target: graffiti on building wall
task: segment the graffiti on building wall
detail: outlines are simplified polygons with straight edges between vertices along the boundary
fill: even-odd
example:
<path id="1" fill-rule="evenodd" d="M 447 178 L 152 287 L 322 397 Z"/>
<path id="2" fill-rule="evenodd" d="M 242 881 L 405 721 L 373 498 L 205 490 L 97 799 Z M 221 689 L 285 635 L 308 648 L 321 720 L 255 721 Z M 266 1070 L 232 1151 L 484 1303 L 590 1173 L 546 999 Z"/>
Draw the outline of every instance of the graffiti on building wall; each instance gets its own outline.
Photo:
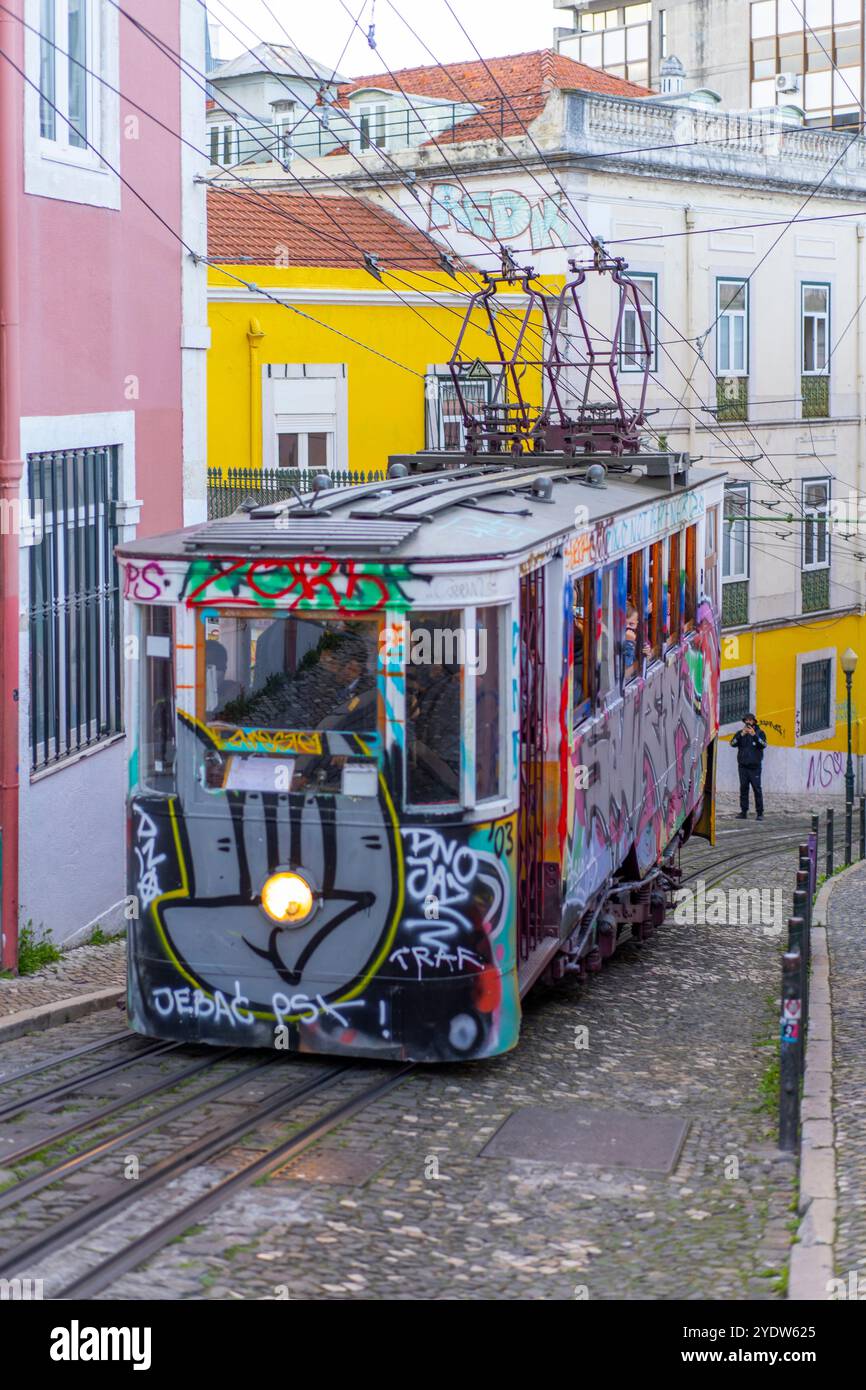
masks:
<path id="1" fill-rule="evenodd" d="M 810 755 L 808 760 L 805 785 L 807 790 L 814 789 L 826 789 L 843 778 L 845 769 L 845 755 L 840 752 L 815 752 Z"/>
<path id="2" fill-rule="evenodd" d="M 533 250 L 567 245 L 574 240 L 574 234 L 564 210 L 564 195 L 540 195 L 531 197 L 511 189 L 466 190 L 462 185 L 444 182 L 433 184 L 429 191 L 429 210 L 428 229 L 432 231 L 448 229 L 465 232 L 493 244 L 524 236 Z"/>

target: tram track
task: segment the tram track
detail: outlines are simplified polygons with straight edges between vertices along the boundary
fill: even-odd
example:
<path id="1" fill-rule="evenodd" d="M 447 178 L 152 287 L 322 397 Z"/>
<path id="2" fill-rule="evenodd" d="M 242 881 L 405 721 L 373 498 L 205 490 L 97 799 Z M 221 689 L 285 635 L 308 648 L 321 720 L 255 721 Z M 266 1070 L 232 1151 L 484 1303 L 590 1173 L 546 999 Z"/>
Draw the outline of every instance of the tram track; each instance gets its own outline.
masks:
<path id="1" fill-rule="evenodd" d="M 202 1138 L 195 1139 L 159 1160 L 136 1181 L 132 1190 L 113 1192 L 86 1202 L 49 1227 L 0 1256 L 0 1278 L 8 1277 L 37 1259 L 43 1259 L 63 1249 L 121 1210 L 131 1208 L 149 1192 L 163 1187 L 196 1165 L 204 1163 L 246 1136 L 265 1120 L 285 1116 L 307 1097 L 336 1085 L 353 1067 L 349 1064 L 343 1064 L 298 1085 L 297 1077 L 248 1108 L 241 1117 Z M 269 1057 L 249 1070 L 258 1072 L 276 1059 Z M 127 1137 L 126 1133 L 116 1137 L 121 1143 Z M 17 1183 L 9 1191 L 15 1197 Z"/>
<path id="2" fill-rule="evenodd" d="M 299 1084 L 297 1077 L 250 1107 L 238 1119 L 160 1159 L 135 1184 L 133 1191 L 113 1193 L 91 1200 L 0 1257 L 0 1278 L 64 1251 L 94 1228 L 122 1211 L 132 1210 L 141 1198 L 166 1186 L 191 1168 L 219 1155 L 255 1130 L 262 1121 L 285 1117 L 307 1098 L 330 1089 L 356 1070 L 352 1064 L 342 1064 Z M 280 1141 L 250 1163 L 226 1176 L 160 1223 L 100 1262 L 54 1296 L 61 1298 L 88 1298 L 143 1262 L 238 1191 L 269 1175 L 393 1089 L 417 1067 L 409 1062 L 334 1107 L 289 1138 Z M 13 1207 L 47 1187 L 58 1185 L 88 1164 L 214 1100 L 224 1097 L 278 1060 L 268 1056 L 236 1074 L 179 1101 L 167 1109 L 19 1182 L 0 1194 L 0 1211 Z"/>
<path id="3" fill-rule="evenodd" d="M 180 1048 L 183 1044 L 176 1042 L 153 1042 L 127 1058 L 115 1059 L 103 1066 L 69 1079 L 57 1085 L 18 1099 L 0 1107 L 0 1120 L 7 1120 L 22 1112 L 61 1097 L 101 1079 L 117 1073 L 141 1062 L 165 1055 Z"/>
<path id="4" fill-rule="evenodd" d="M 682 887 L 704 874 L 719 869 L 723 869 L 722 873 L 706 886 L 715 886 L 736 869 L 739 865 L 752 862 L 773 851 L 767 847 L 773 847 L 777 853 L 780 848 L 789 848 L 794 851 L 805 840 L 801 834 L 795 840 L 786 835 L 777 837 L 767 837 L 761 846 L 743 850 L 719 858 L 709 859 L 694 867 L 688 865 L 690 872 L 679 880 L 678 887 Z"/>
<path id="5" fill-rule="evenodd" d="M 223 1179 L 151 1230 L 140 1236 L 123 1249 L 107 1257 L 96 1266 L 63 1288 L 56 1296 L 60 1300 L 92 1298 L 120 1277 L 153 1256 L 169 1242 L 210 1214 L 238 1192 L 283 1166 L 400 1084 L 415 1070 L 417 1064 L 408 1063 L 390 1076 L 374 1084 L 358 1096 L 351 1098 L 241 1169 Z"/>
<path id="6" fill-rule="evenodd" d="M 5 1086 L 10 1085 L 42 1071 L 63 1066 L 65 1063 L 83 1055 L 104 1049 L 116 1043 L 128 1041 L 139 1041 L 141 1036 L 128 1029 L 111 1035 L 106 1039 L 94 1041 L 68 1052 L 42 1061 L 32 1066 L 8 1075 L 0 1071 L 0 1085 Z"/>

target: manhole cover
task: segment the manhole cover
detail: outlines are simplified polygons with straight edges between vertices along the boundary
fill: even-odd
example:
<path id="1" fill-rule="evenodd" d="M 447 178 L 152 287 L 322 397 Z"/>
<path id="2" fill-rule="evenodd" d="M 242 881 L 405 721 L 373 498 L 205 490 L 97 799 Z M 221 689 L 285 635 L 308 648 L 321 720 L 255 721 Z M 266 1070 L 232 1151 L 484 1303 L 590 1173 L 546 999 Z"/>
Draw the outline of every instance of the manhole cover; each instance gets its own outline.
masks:
<path id="1" fill-rule="evenodd" d="M 621 1167 L 668 1174 L 676 1165 L 689 1124 L 680 1118 L 607 1110 L 591 1110 L 579 1104 L 559 1109 L 528 1107 L 516 1112 L 508 1118 L 481 1152 L 486 1157 L 529 1159 L 564 1165 L 572 1163 Z"/>
<path id="2" fill-rule="evenodd" d="M 363 1153 L 346 1150 L 334 1150 L 320 1149 L 307 1155 L 303 1155 L 273 1173 L 272 1178 L 323 1183 L 336 1185 L 359 1186 L 369 1180 L 383 1165 L 384 1159 Z"/>

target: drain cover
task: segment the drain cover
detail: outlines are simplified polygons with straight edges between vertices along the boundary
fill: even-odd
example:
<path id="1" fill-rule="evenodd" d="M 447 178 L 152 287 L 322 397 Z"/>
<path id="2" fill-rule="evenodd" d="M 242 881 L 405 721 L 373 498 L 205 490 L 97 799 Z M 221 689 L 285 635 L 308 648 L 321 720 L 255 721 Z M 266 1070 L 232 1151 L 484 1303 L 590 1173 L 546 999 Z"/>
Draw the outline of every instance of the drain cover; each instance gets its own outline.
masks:
<path id="1" fill-rule="evenodd" d="M 578 1104 L 558 1109 L 528 1107 L 515 1112 L 504 1123 L 481 1152 L 486 1157 L 528 1159 L 564 1165 L 571 1163 L 620 1167 L 668 1174 L 676 1166 L 689 1123 L 676 1117 L 606 1110 L 593 1110 Z"/>
<path id="2" fill-rule="evenodd" d="M 383 1165 L 384 1159 L 360 1152 L 320 1149 L 307 1155 L 303 1155 L 273 1173 L 272 1178 L 351 1186 L 360 1186 L 371 1178 Z"/>

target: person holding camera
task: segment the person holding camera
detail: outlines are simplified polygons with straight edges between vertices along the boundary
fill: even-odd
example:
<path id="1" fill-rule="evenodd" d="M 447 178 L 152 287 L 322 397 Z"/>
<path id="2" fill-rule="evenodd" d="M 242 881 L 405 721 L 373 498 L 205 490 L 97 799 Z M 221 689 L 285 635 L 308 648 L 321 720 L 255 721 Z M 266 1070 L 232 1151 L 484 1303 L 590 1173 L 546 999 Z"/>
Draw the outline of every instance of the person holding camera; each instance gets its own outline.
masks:
<path id="1" fill-rule="evenodd" d="M 737 749 L 738 768 L 740 787 L 740 812 L 737 818 L 742 819 L 748 818 L 749 788 L 753 789 L 757 821 L 763 820 L 763 797 L 761 783 L 762 760 L 767 741 L 766 736 L 759 726 L 754 714 L 749 713 L 744 717 L 742 729 L 735 734 L 731 741 L 731 747 Z"/>

